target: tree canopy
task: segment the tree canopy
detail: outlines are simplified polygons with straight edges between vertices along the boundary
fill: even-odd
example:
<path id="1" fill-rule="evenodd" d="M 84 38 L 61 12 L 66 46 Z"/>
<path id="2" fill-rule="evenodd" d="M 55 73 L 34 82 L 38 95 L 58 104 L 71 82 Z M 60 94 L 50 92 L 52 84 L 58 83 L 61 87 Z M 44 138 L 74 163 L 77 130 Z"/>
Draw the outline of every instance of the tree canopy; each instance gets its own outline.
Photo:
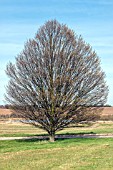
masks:
<path id="1" fill-rule="evenodd" d="M 6 98 L 9 103 L 13 106 L 15 111 L 17 111 L 18 115 L 26 120 L 27 122 L 32 124 L 47 131 L 50 136 L 50 140 L 54 141 L 55 132 L 62 129 L 66 127 L 70 124 L 88 120 L 94 120 L 97 118 L 99 106 L 103 106 L 106 101 L 108 93 L 108 88 L 105 81 L 105 75 L 100 66 L 100 61 L 95 51 L 93 51 L 91 46 L 84 41 L 81 36 L 77 36 L 74 31 L 70 29 L 65 25 L 60 23 L 55 20 L 46 22 L 42 27 L 41 26 L 38 30 L 34 38 L 28 40 L 24 47 L 23 51 L 17 56 L 15 64 L 10 62 L 7 66 L 6 72 L 10 79 L 7 88 L 7 93 Z"/>

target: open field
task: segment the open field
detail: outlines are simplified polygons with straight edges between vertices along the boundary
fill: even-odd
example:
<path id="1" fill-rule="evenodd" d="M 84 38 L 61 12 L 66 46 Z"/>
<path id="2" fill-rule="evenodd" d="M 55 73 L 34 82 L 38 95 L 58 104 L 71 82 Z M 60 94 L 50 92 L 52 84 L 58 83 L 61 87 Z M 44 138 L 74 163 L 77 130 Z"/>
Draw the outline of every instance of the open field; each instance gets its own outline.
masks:
<path id="1" fill-rule="evenodd" d="M 13 112 L 11 111 L 13 110 L 9 109 L 0 108 L 0 115 L 4 115 L 2 114 L 7 115 L 9 115 Z"/>
<path id="2" fill-rule="evenodd" d="M 100 114 L 102 120 L 113 120 L 113 107 L 104 107 L 102 112 Z M 6 115 L 6 117 L 11 119 L 11 114 L 12 116 L 13 112 L 11 109 L 8 109 L 0 108 L 0 117 L 3 116 L 5 117 Z"/>
<path id="3" fill-rule="evenodd" d="M 104 115 L 113 115 L 113 107 L 104 107 L 104 108 L 101 114 Z M 10 115 L 13 111 L 10 109 L 8 109 L 0 108 L 0 115 L 3 114 L 9 114 Z"/>
<path id="4" fill-rule="evenodd" d="M 113 115 L 113 107 L 104 107 L 104 108 L 101 114 L 104 115 Z M 6 114 L 10 115 L 13 111 L 10 109 L 8 109 L 0 108 L 0 116 L 1 114 L 5 114 L 8 115 Z"/>
<path id="5" fill-rule="evenodd" d="M 0 115 L 8 115 L 9 117 L 9 118 L 6 118 L 0 119 L 0 136 L 8 137 L 13 136 L 29 136 L 46 134 L 46 132 L 42 130 L 36 128 L 32 126 L 19 123 L 14 122 L 15 119 L 14 118 L 10 118 L 10 116 L 12 114 L 12 110 L 8 109 L 0 109 Z M 72 134 L 81 133 L 102 133 L 113 133 L 113 122 L 111 121 L 104 121 L 104 123 L 100 121 L 101 122 L 97 122 L 92 125 L 85 125 L 82 127 L 78 127 L 66 129 L 62 131 L 60 131 L 60 134 L 63 133 L 65 134 L 66 132 L 67 134 L 74 133 Z M 104 116 L 108 116 L 106 117 L 113 116 L 113 107 L 105 107 L 102 113 L 100 113 Z"/>
<path id="6" fill-rule="evenodd" d="M 39 139 L 26 140 L 0 141 L 0 170 L 32 170 L 88 170 L 111 170 L 113 166 L 113 138 L 109 138 L 95 139 L 92 138 L 88 139 L 79 138 L 77 139 L 59 139 L 54 142 L 56 143 L 51 143 L 47 140 L 37 140 Z M 0 123 L 0 136 L 24 136 L 39 135 L 46 134 L 44 131 L 39 129 L 32 126 L 19 123 L 12 123 Z M 59 132 L 59 134 L 66 134 L 89 133 L 104 133 L 113 134 L 113 121 L 106 122 L 102 121 L 103 122 L 98 122 L 91 124 L 93 125 L 88 124 L 81 127 L 75 127 L 67 129 L 67 128 Z"/>
<path id="7" fill-rule="evenodd" d="M 28 125 L 20 123 L 0 123 L 0 136 L 7 136 L 5 137 L 14 136 L 30 136 L 38 134 L 46 134 L 46 132 L 42 130 L 37 128 L 30 125 Z"/>
<path id="8" fill-rule="evenodd" d="M 0 158 L 0 169 L 3 170 L 32 170 L 85 170 L 111 170 L 113 167 L 113 139 L 70 139 L 58 140 L 54 143 L 51 143 L 48 141 L 29 140 L 25 141 L 20 140 L 10 141 L 0 141 L 0 151 L 1 149 Z"/>
<path id="9" fill-rule="evenodd" d="M 85 139 L 83 138 L 78 138 L 76 139 L 59 139 L 54 142 L 56 143 L 51 143 L 47 140 L 37 140 L 39 139 L 26 140 L 0 141 L 0 170 L 32 170 L 88 170 L 111 170 L 113 167 L 113 138 L 104 138 L 100 139 L 94 138 L 96 139 L 90 138 Z M 7 136 L 5 137 L 14 136 L 27 136 L 42 135 L 46 134 L 46 132 L 37 128 L 33 127 L 33 126 L 20 123 L 12 122 L 9 118 L 7 122 L 1 121 L 0 124 L 0 136 Z M 67 128 L 57 133 L 59 134 L 77 134 L 81 133 L 86 134 L 84 133 L 105 134 L 113 134 L 113 121 L 100 121 L 90 124 L 79 125 L 78 127 Z"/>
<path id="10" fill-rule="evenodd" d="M 46 132 L 42 130 L 27 124 L 26 126 L 26 124 L 18 123 L 2 123 L 4 122 L 0 123 L 0 137 L 16 137 L 27 136 L 42 135 L 47 134 Z M 57 134 L 76 134 L 81 133 L 79 134 L 83 133 L 83 134 L 85 133 L 104 134 L 108 133 L 106 134 L 113 134 L 113 122 L 111 121 L 98 121 L 100 122 L 96 122 L 91 124 L 85 124 L 81 126 L 81 125 L 77 127 L 66 128 L 63 130 L 58 132 Z"/>
<path id="11" fill-rule="evenodd" d="M 102 110 L 102 115 L 113 115 L 113 107 L 104 107 L 103 112 Z"/>

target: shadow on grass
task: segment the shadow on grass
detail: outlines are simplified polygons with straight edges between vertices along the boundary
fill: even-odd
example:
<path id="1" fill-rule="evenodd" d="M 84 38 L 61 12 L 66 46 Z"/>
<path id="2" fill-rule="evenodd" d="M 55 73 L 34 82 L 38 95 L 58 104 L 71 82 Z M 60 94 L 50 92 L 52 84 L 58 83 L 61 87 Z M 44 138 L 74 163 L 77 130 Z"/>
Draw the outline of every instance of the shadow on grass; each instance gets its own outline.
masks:
<path id="1" fill-rule="evenodd" d="M 68 133 L 56 134 L 59 135 L 76 135 L 74 136 L 79 135 L 91 134 L 95 134 L 97 133 L 90 131 L 92 132 L 84 132 L 76 133 L 72 133 L 66 132 Z"/>
<path id="2" fill-rule="evenodd" d="M 71 133 L 57 134 L 55 136 L 55 141 L 61 141 L 71 139 L 77 139 L 84 138 L 84 135 L 88 135 L 95 134 L 93 135 L 97 134 L 93 132 L 88 132 L 86 133 Z M 16 141 L 21 142 L 42 142 L 49 141 L 49 136 L 47 134 L 43 134 L 41 135 L 37 135 L 29 137 L 24 138 L 23 136 L 23 139 L 16 139 Z"/>
<path id="3" fill-rule="evenodd" d="M 85 143 L 87 144 L 93 141 L 94 141 L 94 144 L 96 140 L 97 142 L 97 138 L 57 138 L 56 137 L 55 142 L 50 142 L 49 139 L 40 139 L 42 140 L 37 139 L 21 140 L 16 140 L 16 142 L 22 144 L 23 146 L 27 146 L 28 149 L 29 146 L 36 149 L 40 149 L 43 148 L 41 149 L 47 148 L 45 149 L 50 148 L 58 147 L 63 146 L 61 147 L 65 146 L 64 147 L 69 145 L 73 145 L 76 146 L 74 145 L 79 144 Z M 100 140 L 102 140 L 101 138 Z"/>
<path id="4" fill-rule="evenodd" d="M 30 142 L 28 143 L 34 142 L 32 143 L 37 142 L 42 142 L 49 141 L 49 138 L 45 139 L 46 138 L 42 139 L 33 138 L 31 139 L 17 139 L 14 141 L 21 142 Z"/>

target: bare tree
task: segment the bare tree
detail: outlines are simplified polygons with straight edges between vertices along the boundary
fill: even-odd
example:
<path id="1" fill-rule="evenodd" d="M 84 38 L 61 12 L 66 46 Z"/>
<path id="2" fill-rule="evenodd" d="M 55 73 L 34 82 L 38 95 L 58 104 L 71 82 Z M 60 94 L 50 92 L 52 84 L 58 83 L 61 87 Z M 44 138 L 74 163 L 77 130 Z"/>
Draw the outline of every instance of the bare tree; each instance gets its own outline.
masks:
<path id="1" fill-rule="evenodd" d="M 55 20 L 53 20 L 45 23 L 38 31 L 34 39 L 28 41 L 25 45 L 24 49 L 16 58 L 16 64 L 9 63 L 7 66 L 6 72 L 10 79 L 9 83 L 7 87 L 7 93 L 6 97 L 8 102 L 13 105 L 19 116 L 23 118 L 29 123 L 34 125 L 47 131 L 50 137 L 50 141 L 54 141 L 56 132 L 64 128 L 73 123 L 89 120 L 95 120 L 97 117 L 97 111 L 99 106 L 103 106 L 106 101 L 107 96 L 108 92 L 108 88 L 106 85 L 104 72 L 101 70 L 100 63 L 99 59 L 96 53 L 92 49 L 90 45 L 84 42 L 81 36 L 77 36 L 74 32 L 65 25 L 59 23 Z"/>

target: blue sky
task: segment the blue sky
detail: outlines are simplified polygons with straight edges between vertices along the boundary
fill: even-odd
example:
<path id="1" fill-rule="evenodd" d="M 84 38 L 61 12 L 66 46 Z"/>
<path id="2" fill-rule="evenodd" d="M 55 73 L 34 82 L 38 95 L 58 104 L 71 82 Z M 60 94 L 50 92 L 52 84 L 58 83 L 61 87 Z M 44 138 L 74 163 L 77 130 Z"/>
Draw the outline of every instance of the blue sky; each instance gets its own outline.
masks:
<path id="1" fill-rule="evenodd" d="M 97 53 L 101 60 L 101 66 L 106 74 L 106 80 L 109 87 L 109 94 L 107 103 L 113 105 L 113 0 L 0 0 L 0 104 L 5 104 L 4 101 L 5 86 L 7 85 L 8 79 L 5 73 L 6 64 L 10 61 L 14 62 L 17 55 L 23 50 L 24 44 L 29 38 L 33 38 L 39 27 L 47 21 L 52 19 L 56 19 L 60 22 L 69 25 L 67 26 L 74 30 L 76 34 L 80 35 L 81 34 L 84 40 L 92 46 L 92 47 Z"/>

